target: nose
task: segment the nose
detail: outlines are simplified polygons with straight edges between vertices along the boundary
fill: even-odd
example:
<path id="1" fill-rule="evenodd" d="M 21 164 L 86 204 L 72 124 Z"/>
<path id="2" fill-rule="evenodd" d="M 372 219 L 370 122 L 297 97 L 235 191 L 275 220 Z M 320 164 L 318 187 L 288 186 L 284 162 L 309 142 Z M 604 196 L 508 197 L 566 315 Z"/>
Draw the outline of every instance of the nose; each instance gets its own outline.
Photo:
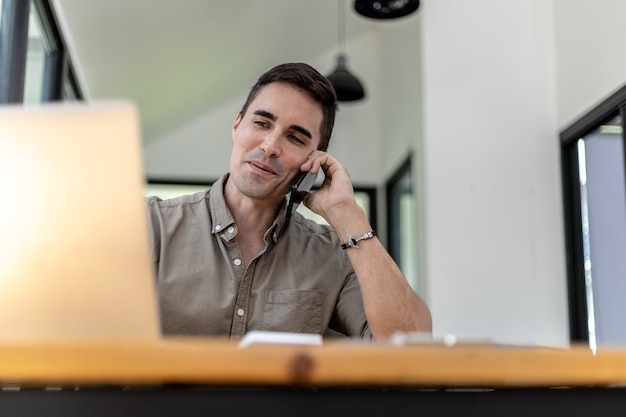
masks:
<path id="1" fill-rule="evenodd" d="M 274 133 L 268 133 L 263 139 L 260 145 L 260 149 L 264 152 L 266 156 L 276 156 L 280 155 L 281 151 L 280 144 L 279 135 Z"/>

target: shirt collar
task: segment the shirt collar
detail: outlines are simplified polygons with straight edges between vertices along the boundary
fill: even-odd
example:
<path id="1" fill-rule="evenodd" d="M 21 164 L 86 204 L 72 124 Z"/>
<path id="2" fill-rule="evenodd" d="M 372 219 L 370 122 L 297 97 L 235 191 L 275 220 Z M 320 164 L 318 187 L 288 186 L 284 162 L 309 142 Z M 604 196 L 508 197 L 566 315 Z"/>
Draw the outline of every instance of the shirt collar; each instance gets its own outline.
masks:
<path id="1" fill-rule="evenodd" d="M 209 209 L 213 226 L 211 231 L 213 234 L 220 233 L 229 227 L 234 225 L 236 227 L 232 214 L 226 203 L 224 196 L 224 187 L 229 177 L 229 173 L 226 173 L 216 181 L 213 184 L 209 192 Z M 277 216 L 265 234 L 265 239 L 271 238 L 275 244 L 280 237 L 280 232 L 285 224 L 286 216 L 287 198 L 284 198 L 282 202 Z"/>
<path id="2" fill-rule="evenodd" d="M 231 226 L 234 225 L 234 219 L 226 204 L 223 192 L 225 183 L 228 177 L 227 173 L 213 183 L 209 192 L 209 209 L 212 222 L 212 228 L 211 232 L 214 234 L 219 233 Z"/>

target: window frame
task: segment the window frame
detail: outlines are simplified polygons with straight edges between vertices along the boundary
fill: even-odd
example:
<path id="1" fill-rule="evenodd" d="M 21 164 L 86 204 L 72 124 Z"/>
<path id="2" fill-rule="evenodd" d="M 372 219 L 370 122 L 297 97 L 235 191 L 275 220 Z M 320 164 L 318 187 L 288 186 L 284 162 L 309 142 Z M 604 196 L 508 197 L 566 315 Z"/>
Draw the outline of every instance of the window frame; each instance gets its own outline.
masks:
<path id="1" fill-rule="evenodd" d="M 28 31 L 30 12 L 30 1 L 10 0 L 3 0 L 0 27 L 0 75 L 0 99 L 0 103 L 22 103 L 24 98 L 24 86 L 26 70 L 26 65 L 28 45 Z"/>
<path id="2" fill-rule="evenodd" d="M 45 53 L 41 102 L 60 101 L 67 99 L 78 100 L 83 100 L 83 94 L 79 84 L 70 58 L 67 52 L 66 43 L 59 28 L 58 20 L 49 0 L 3 0 L 0 29 L 0 104 L 24 103 L 24 92 L 28 46 L 28 31 L 30 15 L 32 11 L 40 24 Z"/>
<path id="3" fill-rule="evenodd" d="M 585 273 L 585 260 L 582 224 L 583 220 L 579 174 L 579 158 L 577 146 L 578 140 L 590 134 L 602 125 L 620 115 L 622 122 L 622 140 L 624 145 L 624 138 L 626 134 L 626 84 L 601 103 L 561 132 L 559 136 L 561 147 L 561 161 L 565 240 L 570 340 L 574 342 L 582 342 L 591 343 L 589 329 L 589 307 L 587 303 L 587 289 Z M 625 154 L 626 161 L 626 146 L 624 146 Z"/>
<path id="4" fill-rule="evenodd" d="M 408 175 L 410 179 L 409 192 L 413 194 L 412 165 L 412 156 L 410 153 L 405 160 L 400 164 L 398 168 L 391 176 L 386 183 L 387 235 L 387 249 L 390 255 L 398 265 L 402 265 L 402 248 L 400 228 L 400 202 L 395 199 L 396 188 L 400 181 Z"/>

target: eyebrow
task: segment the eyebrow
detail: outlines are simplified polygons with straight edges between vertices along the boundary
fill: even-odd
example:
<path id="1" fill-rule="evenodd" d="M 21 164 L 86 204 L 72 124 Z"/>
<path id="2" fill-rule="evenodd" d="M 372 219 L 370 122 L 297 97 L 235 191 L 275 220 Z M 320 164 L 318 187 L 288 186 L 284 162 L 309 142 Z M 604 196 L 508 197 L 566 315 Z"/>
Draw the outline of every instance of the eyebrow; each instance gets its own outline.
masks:
<path id="1" fill-rule="evenodd" d="M 255 111 L 254 110 L 254 114 L 267 118 L 273 121 L 277 121 L 277 116 L 272 113 L 265 110 L 260 109 Z M 290 128 L 306 136 L 310 139 L 312 139 L 312 135 L 310 131 L 307 129 L 299 125 L 291 125 Z"/>

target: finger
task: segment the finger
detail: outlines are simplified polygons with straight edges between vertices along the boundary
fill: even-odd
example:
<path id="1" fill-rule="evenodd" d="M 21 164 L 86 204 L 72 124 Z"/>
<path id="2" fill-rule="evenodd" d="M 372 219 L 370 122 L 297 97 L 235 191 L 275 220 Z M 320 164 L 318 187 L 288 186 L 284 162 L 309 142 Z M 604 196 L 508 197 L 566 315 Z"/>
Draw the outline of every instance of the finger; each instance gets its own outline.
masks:
<path id="1" fill-rule="evenodd" d="M 316 174 L 323 167 L 324 163 L 323 158 L 327 156 L 326 152 L 316 150 L 316 151 L 311 152 L 301 166 L 300 169 L 304 171 L 310 171 Z"/>

